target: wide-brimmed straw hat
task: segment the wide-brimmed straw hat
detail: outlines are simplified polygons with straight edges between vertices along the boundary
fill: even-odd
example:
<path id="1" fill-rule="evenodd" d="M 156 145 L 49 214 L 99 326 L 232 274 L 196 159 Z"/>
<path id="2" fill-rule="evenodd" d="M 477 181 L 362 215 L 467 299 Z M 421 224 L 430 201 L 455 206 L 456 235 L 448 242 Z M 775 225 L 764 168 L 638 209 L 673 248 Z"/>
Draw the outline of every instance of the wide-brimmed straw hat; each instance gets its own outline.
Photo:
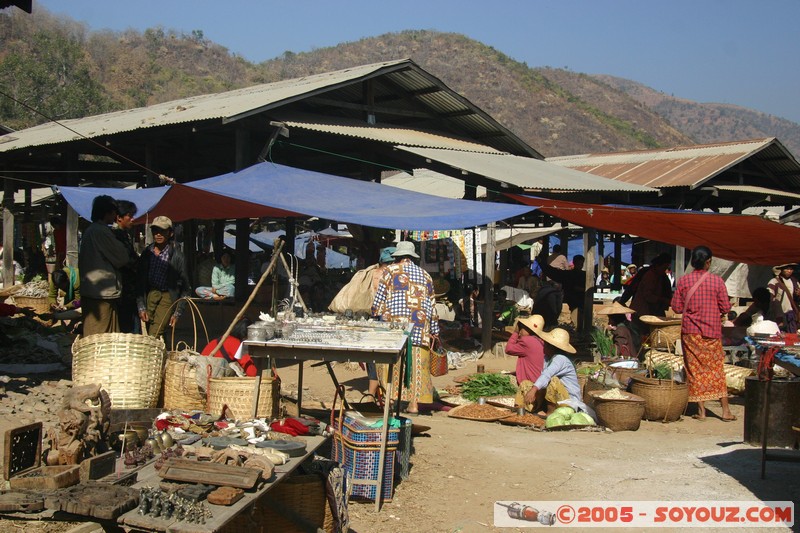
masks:
<path id="1" fill-rule="evenodd" d="M 595 314 L 600 315 L 612 315 L 634 313 L 637 311 L 625 306 L 620 303 L 615 301 L 610 305 L 608 305 L 598 310 Z"/>
<path id="2" fill-rule="evenodd" d="M 540 330 L 534 330 L 534 333 L 541 338 L 544 342 L 553 346 L 567 353 L 576 353 L 576 349 L 569 343 L 569 333 L 565 330 L 561 328 L 555 328 L 548 332 Z"/>
<path id="3" fill-rule="evenodd" d="M 409 241 L 401 241 L 397 243 L 396 249 L 391 255 L 396 258 L 399 257 L 410 256 L 419 259 L 420 257 L 416 252 L 414 243 Z"/>
<path id="4" fill-rule="evenodd" d="M 545 322 L 544 318 L 541 315 L 536 314 L 525 317 L 521 317 L 518 319 L 518 323 L 523 325 L 528 329 L 534 332 L 539 332 L 543 330 Z"/>
<path id="5" fill-rule="evenodd" d="M 786 268 L 796 269 L 796 264 L 792 263 L 786 263 L 779 265 L 775 266 L 772 270 L 775 275 L 779 275 L 782 270 Z"/>

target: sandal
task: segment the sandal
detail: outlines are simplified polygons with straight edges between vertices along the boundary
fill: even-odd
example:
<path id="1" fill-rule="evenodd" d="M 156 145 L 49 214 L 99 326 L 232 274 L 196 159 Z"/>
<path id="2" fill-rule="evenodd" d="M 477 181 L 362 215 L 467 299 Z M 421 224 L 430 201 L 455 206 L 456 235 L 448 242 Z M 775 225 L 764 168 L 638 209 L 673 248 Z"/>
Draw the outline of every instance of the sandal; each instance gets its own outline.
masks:
<path id="1" fill-rule="evenodd" d="M 697 414 L 695 414 L 691 416 L 691 418 L 700 421 L 704 421 L 706 420 L 706 416 L 701 416 Z"/>
<path id="2" fill-rule="evenodd" d="M 723 417 L 720 419 L 724 422 L 730 422 L 738 420 L 736 419 L 738 418 L 734 415 L 729 416 L 731 417 Z"/>

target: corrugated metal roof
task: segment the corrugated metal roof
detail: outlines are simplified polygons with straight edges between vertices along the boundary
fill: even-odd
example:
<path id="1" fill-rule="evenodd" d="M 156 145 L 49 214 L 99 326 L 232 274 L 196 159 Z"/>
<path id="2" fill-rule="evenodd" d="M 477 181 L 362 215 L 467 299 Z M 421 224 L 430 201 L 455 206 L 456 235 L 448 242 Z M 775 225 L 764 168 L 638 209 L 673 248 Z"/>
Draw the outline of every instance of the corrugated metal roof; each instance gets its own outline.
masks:
<path id="1" fill-rule="evenodd" d="M 457 169 L 485 177 L 500 183 L 522 188 L 530 192 L 553 191 L 603 191 L 626 192 L 656 192 L 651 187 L 611 180 L 560 166 L 536 159 L 505 154 L 489 154 L 438 149 L 397 146 L 396 148 L 448 165 Z"/>
<path id="2" fill-rule="evenodd" d="M 301 128 L 314 131 L 389 143 L 393 145 L 399 144 L 410 146 L 447 149 L 487 153 L 503 153 L 498 150 L 488 146 L 458 139 L 411 129 L 380 126 L 356 126 L 343 124 L 299 122 L 290 120 L 284 122 L 288 127 Z"/>
<path id="3" fill-rule="evenodd" d="M 714 185 L 714 188 L 727 191 L 742 193 L 758 194 L 780 198 L 800 199 L 800 194 L 762 187 L 742 185 Z"/>
<path id="4" fill-rule="evenodd" d="M 52 122 L 0 136 L 0 152 L 80 140 L 82 136 L 93 138 L 128 132 L 139 129 L 217 119 L 225 123 L 321 94 L 336 91 L 337 99 L 343 102 L 358 103 L 363 102 L 363 88 L 360 82 L 380 76 L 385 78 L 385 83 L 374 83 L 375 100 L 383 102 L 381 111 L 391 120 L 391 102 L 406 102 L 394 104 L 400 116 L 408 112 L 409 106 L 425 112 L 424 116 L 431 121 L 445 120 L 473 139 L 488 138 L 493 146 L 502 150 L 542 158 L 539 153 L 483 111 L 410 60 L 402 59 L 363 66 L 224 92 L 191 97 L 149 106 L 82 118 L 60 121 L 66 128 Z"/>
<path id="5" fill-rule="evenodd" d="M 269 108 L 270 105 L 369 75 L 381 69 L 403 64 L 402 60 L 362 66 L 318 75 L 266 84 L 220 93 L 201 95 L 140 108 L 136 108 L 77 119 L 59 121 L 84 136 L 91 138 L 130 131 L 137 129 L 213 119 L 232 121 L 242 115 Z M 21 148 L 79 140 L 80 136 L 55 123 L 47 123 L 0 137 L 0 151 L 8 151 Z"/>
<path id="6" fill-rule="evenodd" d="M 696 187 L 748 158 L 756 158 L 774 175 L 785 176 L 791 186 L 800 188 L 800 165 L 775 137 L 737 142 L 721 143 L 650 150 L 601 154 L 587 154 L 546 158 L 547 162 L 615 180 L 660 188 L 669 187 Z"/>
<path id="7" fill-rule="evenodd" d="M 427 169 L 413 169 L 413 175 L 403 172 L 385 171 L 380 179 L 382 184 L 408 190 L 447 198 L 462 199 L 465 193 L 465 182 L 461 180 Z M 486 196 L 486 187 L 477 187 L 476 198 L 482 198 Z"/>

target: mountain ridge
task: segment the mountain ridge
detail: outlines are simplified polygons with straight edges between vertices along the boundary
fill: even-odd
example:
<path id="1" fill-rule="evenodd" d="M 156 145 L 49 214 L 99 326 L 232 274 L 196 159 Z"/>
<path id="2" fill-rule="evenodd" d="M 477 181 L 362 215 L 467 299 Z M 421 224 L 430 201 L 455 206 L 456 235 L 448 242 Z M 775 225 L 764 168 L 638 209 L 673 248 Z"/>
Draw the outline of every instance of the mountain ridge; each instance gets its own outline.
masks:
<path id="1" fill-rule="evenodd" d="M 40 10 L 31 15 L 0 11 L 0 79 L 7 80 L 2 91 L 17 99 L 0 98 L 0 124 L 13 129 L 28 127 L 46 120 L 77 117 L 157 103 L 390 60 L 409 58 L 479 107 L 542 154 L 552 156 L 633 150 L 777 136 L 792 153 L 800 153 L 800 125 L 788 120 L 728 104 L 704 104 L 669 96 L 634 81 L 603 75 L 591 75 L 550 67 L 529 67 L 490 46 L 460 34 L 425 30 L 405 30 L 299 53 L 288 51 L 270 60 L 253 64 L 204 37 L 202 30 L 185 34 L 158 27 L 139 32 L 90 31 L 79 22 Z"/>

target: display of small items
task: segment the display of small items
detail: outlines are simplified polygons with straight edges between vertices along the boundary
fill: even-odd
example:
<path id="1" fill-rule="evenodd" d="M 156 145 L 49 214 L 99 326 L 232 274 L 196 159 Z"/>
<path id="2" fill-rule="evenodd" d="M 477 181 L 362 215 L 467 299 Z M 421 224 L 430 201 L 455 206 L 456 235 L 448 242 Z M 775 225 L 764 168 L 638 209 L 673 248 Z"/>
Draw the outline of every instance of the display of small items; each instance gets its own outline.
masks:
<path id="1" fill-rule="evenodd" d="M 159 488 L 145 487 L 140 490 L 140 501 L 137 511 L 140 515 L 161 518 L 169 520 L 173 519 L 190 523 L 205 524 L 207 520 L 213 517 L 211 510 L 202 502 L 198 502 L 181 496 L 177 493 L 168 493 Z"/>

